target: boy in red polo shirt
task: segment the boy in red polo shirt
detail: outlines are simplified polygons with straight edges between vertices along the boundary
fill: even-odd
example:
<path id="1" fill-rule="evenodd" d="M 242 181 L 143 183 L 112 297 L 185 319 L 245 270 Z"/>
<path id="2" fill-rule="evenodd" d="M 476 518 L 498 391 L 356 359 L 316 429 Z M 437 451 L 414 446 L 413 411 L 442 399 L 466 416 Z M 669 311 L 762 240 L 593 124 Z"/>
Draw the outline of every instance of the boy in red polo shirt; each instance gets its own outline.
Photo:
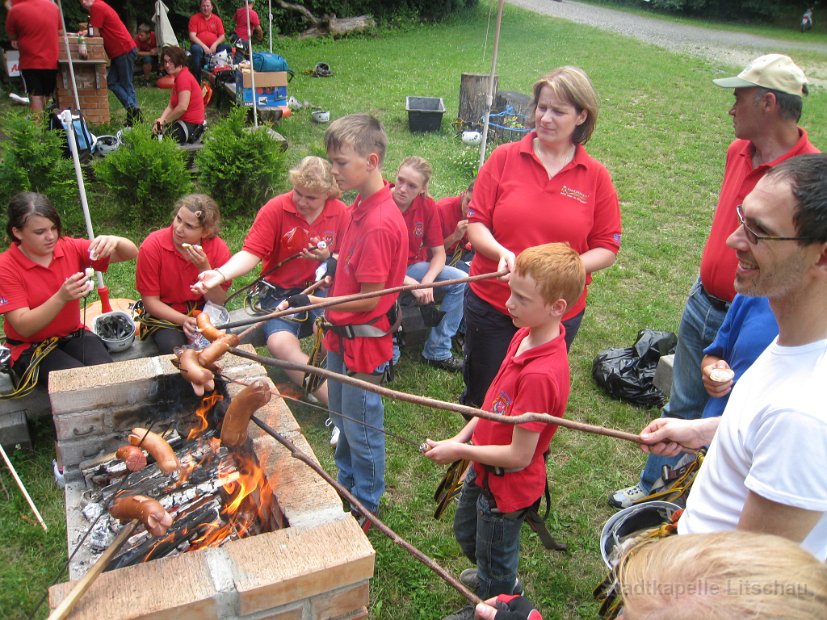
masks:
<path id="1" fill-rule="evenodd" d="M 382 176 L 381 168 L 387 145 L 387 137 L 380 121 L 367 114 L 355 114 L 336 119 L 325 132 L 325 143 L 335 179 L 342 191 L 357 190 L 358 195 L 350 210 L 351 221 L 338 246 L 338 262 L 329 299 L 350 294 L 373 292 L 402 285 L 405 275 L 408 250 L 406 225 Z M 371 512 L 376 513 L 384 490 L 385 455 L 384 410 L 380 395 L 331 380 L 328 387 L 330 416 L 340 433 L 335 453 L 339 481 Z M 326 310 L 325 316 L 330 325 L 326 329 L 324 344 L 328 352 L 327 365 L 329 370 L 377 383 L 381 381 L 392 355 L 389 313 L 396 301 L 398 293 L 334 305 Z M 278 309 L 322 301 L 317 296 L 296 295 L 282 303 Z M 356 515 L 365 531 L 371 522 Z"/>
<path id="2" fill-rule="evenodd" d="M 454 520 L 454 533 L 463 552 L 478 568 L 463 571 L 459 579 L 484 600 L 521 589 L 517 576 L 521 526 L 527 513 L 543 495 L 546 482 L 545 453 L 558 426 L 541 422 L 514 425 L 495 422 L 475 417 L 455 437 L 438 442 L 428 440 L 425 455 L 436 463 L 445 464 L 461 459 L 472 460 L 472 465 L 465 480 Z M 577 301 L 585 285 L 585 270 L 578 253 L 566 244 L 554 243 L 528 248 L 520 254 L 509 282 L 511 293 L 505 306 L 518 330 L 511 342 L 505 359 L 486 394 L 482 409 L 505 417 L 531 412 L 563 417 L 570 389 L 570 377 L 564 330 L 561 320 L 568 307 Z M 471 620 L 474 616 L 474 605 L 468 605 L 445 620 Z"/>

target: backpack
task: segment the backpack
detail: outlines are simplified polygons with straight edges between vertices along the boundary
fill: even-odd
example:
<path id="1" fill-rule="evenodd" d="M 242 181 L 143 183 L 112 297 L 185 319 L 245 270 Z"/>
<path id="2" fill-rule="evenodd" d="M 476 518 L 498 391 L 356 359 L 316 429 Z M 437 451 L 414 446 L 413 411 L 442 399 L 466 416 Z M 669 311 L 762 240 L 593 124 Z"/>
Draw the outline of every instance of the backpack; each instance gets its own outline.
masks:
<path id="1" fill-rule="evenodd" d="M 72 126 L 75 137 L 79 159 L 84 164 L 90 161 L 96 140 L 95 136 L 91 133 L 84 117 L 81 112 L 72 113 Z M 64 133 L 68 130 L 57 113 L 53 113 L 50 117 L 49 122 L 49 129 L 63 131 Z M 64 155 L 71 158 L 71 153 L 68 135 L 64 147 Z"/>
<path id="2" fill-rule="evenodd" d="M 274 53 L 260 52 L 253 52 L 253 67 L 256 72 L 286 72 L 292 77 L 295 73 L 289 67 L 286 59 L 279 55 Z"/>

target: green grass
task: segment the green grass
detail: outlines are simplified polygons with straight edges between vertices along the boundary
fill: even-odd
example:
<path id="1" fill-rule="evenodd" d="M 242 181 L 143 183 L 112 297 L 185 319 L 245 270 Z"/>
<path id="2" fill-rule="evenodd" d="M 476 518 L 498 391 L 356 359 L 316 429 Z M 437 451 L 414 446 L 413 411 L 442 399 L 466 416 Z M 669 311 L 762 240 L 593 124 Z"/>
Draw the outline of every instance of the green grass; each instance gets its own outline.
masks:
<path id="1" fill-rule="evenodd" d="M 695 276 L 722 177 L 726 146 L 733 137 L 728 111 L 733 94 L 711 85 L 711 78 L 733 70 L 602 32 L 505 7 L 498 71 L 500 89 L 528 92 L 536 77 L 558 65 L 577 64 L 590 74 L 602 101 L 598 127 L 587 149 L 610 169 L 620 197 L 624 228 L 623 246 L 615 266 L 594 276 L 585 321 L 571 352 L 573 386 L 567 417 L 635 432 L 658 413 L 608 399 L 591 381 L 591 360 L 605 347 L 630 345 L 641 328 L 676 330 L 685 296 Z M 488 71 L 490 60 L 482 54 L 487 23 L 485 6 L 444 23 L 340 40 L 278 40 L 277 49 L 298 73 L 289 87 L 290 94 L 331 111 L 332 118 L 361 110 L 381 117 L 391 138 L 385 169 L 390 179 L 404 157 L 415 154 L 427 157 L 435 168 L 431 194 L 440 197 L 462 190 L 470 180 L 467 161 L 474 161 L 474 150 L 464 146 L 450 124 L 457 114 L 460 73 Z M 604 573 L 598 550 L 599 531 L 610 514 L 606 493 L 635 481 L 644 457 L 632 444 L 562 429 L 552 441 L 549 471 L 553 497 L 550 527 L 556 537 L 570 546 L 568 554 L 546 552 L 526 527 L 520 569 L 528 593 L 548 618 L 595 617 L 590 591 Z M 2 470 L 6 496 L 0 506 L 0 617 L 24 617 L 54 579 L 66 553 L 61 497 L 50 482 L 53 432 L 49 423 L 38 424 L 35 453 L 15 451 L 11 458 L 50 525 L 46 535 L 33 522 L 10 477 Z M 443 470 L 419 456 L 414 446 L 390 437 L 387 443 L 387 490 L 381 516 L 393 530 L 455 573 L 468 566 L 452 537 L 450 514 L 434 522 L 432 496 Z M 464 603 L 459 595 L 383 536 L 375 531 L 369 536 L 377 551 L 376 575 L 371 585 L 371 618 L 438 618 Z M 463 424 L 457 415 L 390 401 L 386 403 L 386 428 L 418 444 L 425 438 L 443 438 Z M 419 365 L 417 349 L 405 351 L 394 389 L 455 401 L 462 388 L 462 378 Z M 282 123 L 279 129 L 288 139 L 290 165 L 309 153 L 320 153 L 325 126 L 314 124 L 305 109 Z M 411 134 L 406 126 L 405 95 L 443 96 L 447 109 L 440 133 Z M 294 411 L 327 471 L 335 471 L 322 412 L 297 406 Z M 827 95 L 817 90 L 806 101 L 803 122 L 815 144 L 827 145 Z M 90 198 L 97 232 L 120 232 L 139 242 L 147 233 L 111 216 L 104 200 Z M 134 296 L 131 265 L 118 265 L 106 278 L 114 296 Z M 166 103 L 168 92 L 141 88 L 138 96 L 147 118 L 154 118 Z M 225 239 L 237 251 L 256 209 L 225 224 Z M 336 77 L 321 79 L 301 75 L 321 60 L 330 64 Z M 123 122 L 123 111 L 113 101 L 113 131 Z"/>

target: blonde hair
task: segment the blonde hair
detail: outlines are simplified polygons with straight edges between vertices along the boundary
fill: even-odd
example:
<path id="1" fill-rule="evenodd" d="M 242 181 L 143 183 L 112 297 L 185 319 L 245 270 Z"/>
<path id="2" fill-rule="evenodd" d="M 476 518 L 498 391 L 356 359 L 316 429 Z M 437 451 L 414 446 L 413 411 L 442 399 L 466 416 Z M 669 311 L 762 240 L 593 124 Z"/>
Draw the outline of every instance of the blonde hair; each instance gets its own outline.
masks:
<path id="1" fill-rule="evenodd" d="M 356 153 L 363 157 L 367 157 L 372 153 L 377 153 L 380 167 L 384 161 L 388 142 L 387 135 L 380 121 L 371 115 L 363 113 L 344 116 L 333 121 L 325 132 L 325 146 L 328 153 L 341 151 L 344 146 L 351 146 Z"/>
<path id="2" fill-rule="evenodd" d="M 805 619 L 827 617 L 827 566 L 792 541 L 774 535 L 735 531 L 710 534 L 681 535 L 646 541 L 629 549 L 618 564 L 618 575 L 624 607 L 623 614 L 627 620 L 638 620 L 644 618 L 668 618 L 672 620 L 703 618 L 729 619 L 754 618 L 770 618 Z"/>
<path id="3" fill-rule="evenodd" d="M 542 297 L 548 305 L 559 299 L 564 299 L 570 309 L 576 301 L 584 289 L 586 276 L 585 268 L 578 253 L 565 243 L 549 243 L 541 245 L 530 247 L 522 251 L 516 259 L 515 272 L 521 276 L 530 276 L 536 283 Z"/>
<path id="4" fill-rule="evenodd" d="M 321 157 L 313 156 L 307 156 L 302 159 L 297 166 L 289 171 L 290 182 L 293 187 L 297 186 L 313 193 L 325 194 L 330 198 L 336 198 L 340 196 L 341 192 L 332 174 L 332 168 L 329 162 Z"/>
<path id="5" fill-rule="evenodd" d="M 533 99 L 531 103 L 532 114 L 531 121 L 533 121 L 541 91 L 545 87 L 550 88 L 555 97 L 566 102 L 575 108 L 578 114 L 583 111 L 587 112 L 586 120 L 575 128 L 572 139 L 575 144 L 585 144 L 590 138 L 596 125 L 598 110 L 598 98 L 590 79 L 582 69 L 572 66 L 564 66 L 554 70 L 533 84 Z"/>
<path id="6" fill-rule="evenodd" d="M 428 184 L 433 172 L 432 167 L 426 159 L 418 156 L 409 156 L 400 164 L 399 169 L 400 170 L 404 167 L 410 167 L 423 176 L 424 180 L 424 185 L 423 189 L 427 190 Z"/>
<path id="7" fill-rule="evenodd" d="M 211 238 L 217 236 L 220 231 L 220 212 L 217 203 L 209 195 L 193 193 L 182 197 L 175 203 L 172 215 L 173 220 L 181 208 L 185 208 L 197 217 L 199 224 L 202 228 L 204 233 L 202 238 Z"/>

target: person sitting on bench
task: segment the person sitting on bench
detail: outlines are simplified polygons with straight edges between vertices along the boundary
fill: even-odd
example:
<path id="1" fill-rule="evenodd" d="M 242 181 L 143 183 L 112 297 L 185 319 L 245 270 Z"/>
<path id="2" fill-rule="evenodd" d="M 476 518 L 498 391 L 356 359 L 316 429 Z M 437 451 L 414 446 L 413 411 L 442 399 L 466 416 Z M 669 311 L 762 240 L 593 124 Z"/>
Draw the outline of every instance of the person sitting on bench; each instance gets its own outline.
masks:
<path id="1" fill-rule="evenodd" d="M 226 51 L 231 55 L 231 47 L 225 43 L 225 32 L 223 23 L 220 17 L 213 13 L 213 6 L 211 0 L 200 0 L 200 11 L 190 17 L 188 26 L 189 38 L 191 45 L 190 49 L 191 59 L 191 68 L 194 76 L 200 83 L 201 71 L 204 65 L 205 58 L 222 51 Z"/>
<path id="2" fill-rule="evenodd" d="M 205 116 L 205 105 L 200 85 L 186 66 L 186 53 L 182 48 L 169 46 L 163 49 L 162 56 L 162 65 L 164 70 L 175 79 L 170 96 L 170 102 L 153 124 L 152 130 L 155 135 L 163 134 L 170 136 L 180 144 L 190 144 L 198 141 L 204 130 Z"/>

